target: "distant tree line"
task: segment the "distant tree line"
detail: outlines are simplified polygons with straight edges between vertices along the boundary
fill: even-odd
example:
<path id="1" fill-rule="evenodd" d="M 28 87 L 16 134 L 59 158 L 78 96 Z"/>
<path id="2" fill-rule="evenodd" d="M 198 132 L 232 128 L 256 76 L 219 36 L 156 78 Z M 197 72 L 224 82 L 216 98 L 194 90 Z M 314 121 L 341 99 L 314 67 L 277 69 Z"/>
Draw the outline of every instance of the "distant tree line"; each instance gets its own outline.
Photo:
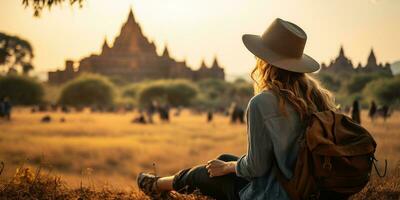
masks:
<path id="1" fill-rule="evenodd" d="M 34 105 L 45 103 L 49 104 L 54 103 L 65 105 L 80 107 L 89 106 L 102 106 L 129 105 L 140 107 L 146 107 L 150 102 L 154 101 L 176 107 L 180 106 L 193 107 L 204 110 L 207 109 L 221 109 L 229 107 L 234 102 L 245 108 L 248 101 L 253 95 L 253 88 L 251 83 L 240 79 L 233 82 L 228 82 L 220 80 L 209 79 L 196 82 L 181 79 L 177 80 L 159 80 L 147 81 L 123 85 L 117 85 L 104 76 L 91 74 L 84 74 L 72 80 L 61 86 L 55 88 L 30 77 L 16 74 L 0 76 L 0 98 L 9 97 L 13 104 L 20 105 Z M 326 75 L 316 75 L 321 80 L 322 84 L 334 91 L 337 102 L 342 105 L 350 105 L 354 99 L 359 99 L 365 106 L 373 100 L 380 104 L 385 104 L 400 107 L 400 76 L 391 76 L 376 74 L 361 74 L 353 75 L 345 79 L 324 74 Z M 51 95 L 52 99 L 44 98 Z M 60 94 L 55 95 L 54 91 Z"/>
<path id="2" fill-rule="evenodd" d="M 347 106 L 351 105 L 352 101 L 356 99 L 360 101 L 364 108 L 373 100 L 380 104 L 395 105 L 400 106 L 400 97 L 399 92 L 400 90 L 395 89 L 400 87 L 400 75 L 394 76 L 388 74 L 376 72 L 377 73 L 363 73 L 349 74 L 345 75 L 343 74 L 337 75 L 329 73 L 319 73 L 315 75 L 322 83 L 327 88 L 334 92 L 337 102 L 343 106 Z"/>
<path id="3" fill-rule="evenodd" d="M 251 84 L 242 80 L 232 82 L 210 79 L 198 82 L 182 79 L 159 80 L 147 81 L 119 86 L 115 84 L 108 78 L 100 75 L 92 74 L 82 74 L 82 75 L 68 82 L 61 86 L 54 87 L 30 77 L 19 75 L 10 75 L 0 76 L 0 97 L 9 97 L 14 104 L 19 105 L 52 104 L 57 104 L 78 107 L 103 106 L 130 105 L 142 108 L 148 106 L 151 102 L 156 101 L 161 104 L 167 104 L 173 107 L 195 107 L 201 109 L 211 109 L 226 108 L 233 102 L 244 106 L 254 93 Z M 45 96 L 57 96 L 57 98 L 50 101 L 45 99 Z M 54 90 L 57 90 L 58 95 L 54 95 Z M 50 95 L 46 95 L 46 93 L 51 93 Z"/>

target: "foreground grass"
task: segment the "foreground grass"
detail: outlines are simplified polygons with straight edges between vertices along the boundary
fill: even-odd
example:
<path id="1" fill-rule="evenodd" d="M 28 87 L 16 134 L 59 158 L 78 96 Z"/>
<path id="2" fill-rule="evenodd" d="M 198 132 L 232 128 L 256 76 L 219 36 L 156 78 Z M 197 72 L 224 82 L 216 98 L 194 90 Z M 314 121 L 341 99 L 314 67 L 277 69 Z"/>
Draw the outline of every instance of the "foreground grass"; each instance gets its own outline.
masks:
<path id="1" fill-rule="evenodd" d="M 125 190 L 117 189 L 110 185 L 104 185 L 103 187 L 99 188 L 93 186 L 85 186 L 82 184 L 77 188 L 69 188 L 65 182 L 60 177 L 54 176 L 46 175 L 38 169 L 35 173 L 29 168 L 18 168 L 16 174 L 12 178 L 0 181 L 0 199 L 16 200 L 41 199 L 41 200 L 54 199 L 60 200 L 67 199 L 78 199 L 82 200 L 86 199 L 101 200 L 106 200 L 117 199 L 121 200 L 130 199 L 137 200 L 135 199 L 145 200 L 149 198 L 141 192 L 136 189 L 130 190 Z M 184 200 L 192 200 L 196 199 L 203 200 L 211 199 L 198 194 L 184 195 L 171 191 L 169 199 Z"/>
<path id="2" fill-rule="evenodd" d="M 5 167 L 0 177 L 0 199 L 137 199 L 146 199 L 143 195 L 137 191 L 135 181 L 137 173 L 144 171 L 152 172 L 156 170 L 158 175 L 163 176 L 173 174 L 181 169 L 206 162 L 222 153 L 240 155 L 246 152 L 247 141 L 246 128 L 245 124 L 231 124 L 226 116 L 216 115 L 212 123 L 206 123 L 206 116 L 192 113 L 186 110 L 179 116 L 172 115 L 171 123 L 161 123 L 156 118 L 156 123 L 152 125 L 133 124 L 130 122 L 136 113 L 110 113 L 94 114 L 86 112 L 78 113 L 30 113 L 28 109 L 16 109 L 13 115 L 13 122 L 0 121 L 0 161 L 4 161 Z M 400 169 L 400 162 L 399 158 L 400 150 L 400 112 L 396 112 L 392 117 L 385 122 L 381 119 L 371 122 L 366 116 L 367 112 L 363 112 L 363 125 L 372 133 L 378 144 L 376 156 L 380 161 L 379 168 L 383 168 L 382 164 L 384 159 L 388 159 L 388 170 L 390 177 L 383 179 L 374 179 L 361 193 L 356 195 L 354 199 L 399 199 Z M 32 169 L 40 169 L 40 174 L 33 170 L 33 180 L 20 178 L 14 171 L 22 166 Z M 41 123 L 40 119 L 45 115 L 50 115 L 54 120 L 50 123 Z M 182 196 L 176 195 L 176 199 L 198 199 L 200 196 Z M 60 122 L 60 118 L 65 118 L 66 122 Z"/>
<path id="3" fill-rule="evenodd" d="M 18 200 L 39 199 L 55 199 L 59 200 L 68 199 L 109 200 L 113 199 L 126 200 L 130 199 L 134 200 L 138 199 L 143 200 L 150 199 L 142 193 L 135 189 L 131 190 L 121 190 L 109 185 L 105 185 L 101 188 L 97 188 L 93 186 L 85 186 L 81 184 L 81 186 L 77 188 L 70 188 L 60 177 L 47 175 L 40 172 L 40 169 L 34 172 L 28 168 L 19 168 L 14 177 L 0 182 L 0 199 Z M 396 200 L 400 199 L 400 177 L 389 177 L 384 179 L 373 179 L 364 189 L 364 190 L 352 197 L 352 200 L 361 200 L 370 199 L 379 200 L 383 199 L 387 200 Z M 167 199 L 184 200 L 193 200 L 197 199 L 202 200 L 207 200 L 211 199 L 199 194 L 185 195 L 179 194 L 175 192 L 170 193 L 171 198 Z"/>

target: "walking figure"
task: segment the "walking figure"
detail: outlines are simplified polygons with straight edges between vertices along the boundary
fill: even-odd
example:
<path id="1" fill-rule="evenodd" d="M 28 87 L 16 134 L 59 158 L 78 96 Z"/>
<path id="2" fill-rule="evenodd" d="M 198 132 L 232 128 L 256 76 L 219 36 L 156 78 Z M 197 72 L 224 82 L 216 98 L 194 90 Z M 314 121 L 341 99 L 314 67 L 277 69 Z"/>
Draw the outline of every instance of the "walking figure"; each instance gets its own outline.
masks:
<path id="1" fill-rule="evenodd" d="M 354 121 L 358 123 L 359 124 L 361 124 L 360 109 L 359 105 L 359 101 L 358 100 L 354 100 L 352 110 L 351 117 L 353 120 Z"/>
<path id="2" fill-rule="evenodd" d="M 209 110 L 207 113 L 207 121 L 208 123 L 212 122 L 213 118 L 213 111 Z"/>
<path id="3" fill-rule="evenodd" d="M 0 98 L 0 118 L 3 118 L 5 116 L 4 105 L 4 98 Z"/>
<path id="4" fill-rule="evenodd" d="M 374 101 L 372 101 L 370 106 L 369 113 L 368 112 L 369 117 L 371 120 L 372 122 L 374 119 L 376 114 L 377 108 L 377 107 Z"/>
<path id="5" fill-rule="evenodd" d="M 2 108 L 3 106 L 3 114 L 5 119 L 9 121 L 11 120 L 12 105 L 10 101 L 9 97 L 5 97 L 2 103 L 3 104 Z"/>
<path id="6" fill-rule="evenodd" d="M 168 122 L 169 122 L 169 114 L 170 108 L 167 104 L 163 106 L 160 106 L 158 109 L 158 110 L 161 121 Z"/>
<path id="7" fill-rule="evenodd" d="M 146 112 L 148 120 L 148 123 L 153 123 L 153 116 L 157 109 L 158 109 L 158 105 L 157 101 L 152 101 L 148 107 Z"/>
<path id="8" fill-rule="evenodd" d="M 244 110 L 235 103 L 232 103 L 231 108 L 231 123 L 236 123 L 238 122 L 243 124 L 244 122 Z"/>

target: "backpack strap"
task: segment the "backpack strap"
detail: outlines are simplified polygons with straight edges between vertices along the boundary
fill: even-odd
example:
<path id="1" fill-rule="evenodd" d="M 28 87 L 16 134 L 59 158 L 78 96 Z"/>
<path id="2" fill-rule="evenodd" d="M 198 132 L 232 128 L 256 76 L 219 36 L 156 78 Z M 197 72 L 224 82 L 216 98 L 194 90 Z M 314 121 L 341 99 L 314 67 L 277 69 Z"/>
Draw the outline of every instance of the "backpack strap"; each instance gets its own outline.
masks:
<path id="1" fill-rule="evenodd" d="M 386 176 L 387 168 L 387 161 L 385 158 L 385 164 L 383 176 L 379 171 L 379 170 L 376 165 L 376 161 L 377 163 L 378 161 L 374 156 L 373 159 L 372 163 L 378 176 L 381 178 L 385 177 Z"/>
<path id="2" fill-rule="evenodd" d="M 278 165 L 277 159 L 276 158 L 274 153 L 273 160 L 273 168 L 276 174 L 276 177 L 278 181 L 287 193 L 289 196 L 291 200 L 301 200 L 301 196 L 289 182 L 285 177 Z"/>
<path id="3" fill-rule="evenodd" d="M 290 199 L 293 200 L 303 200 L 303 195 L 299 193 L 300 192 L 296 190 L 296 186 L 292 184 L 291 183 L 284 175 L 280 168 L 279 168 L 276 156 L 274 153 L 273 160 L 273 168 L 274 168 L 277 180 L 281 185 L 287 193 Z M 316 113 L 314 113 L 307 115 L 304 119 L 304 128 L 303 132 L 301 136 L 305 143 L 305 138 L 307 130 L 307 128 L 311 125 L 313 118 L 317 118 Z M 310 196 L 306 199 L 308 200 L 312 200 L 319 199 L 319 194 L 310 194 Z M 334 137 L 331 135 L 327 137 Z M 296 164 L 298 161 L 297 159 Z M 292 172 L 295 173 L 295 171 Z M 306 144 L 301 144 L 304 145 Z M 299 151 L 301 150 L 300 148 Z M 301 158 L 296 158 L 299 159 Z"/>

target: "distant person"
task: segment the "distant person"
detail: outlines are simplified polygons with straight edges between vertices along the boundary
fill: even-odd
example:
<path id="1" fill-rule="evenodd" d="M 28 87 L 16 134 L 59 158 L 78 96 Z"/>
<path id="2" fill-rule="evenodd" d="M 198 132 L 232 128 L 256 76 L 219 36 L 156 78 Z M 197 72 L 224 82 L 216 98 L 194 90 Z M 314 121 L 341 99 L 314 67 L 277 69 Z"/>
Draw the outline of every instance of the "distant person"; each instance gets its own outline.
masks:
<path id="1" fill-rule="evenodd" d="M 158 110 L 158 105 L 157 101 L 152 101 L 148 106 L 146 111 L 147 117 L 149 123 L 153 123 L 153 117 L 154 113 Z"/>
<path id="2" fill-rule="evenodd" d="M 58 110 L 58 105 L 53 103 L 52 105 L 51 103 L 51 108 L 52 112 L 57 112 Z"/>
<path id="3" fill-rule="evenodd" d="M 390 111 L 389 106 L 385 104 L 385 106 L 384 104 L 381 108 L 377 109 L 376 116 L 378 117 L 382 117 L 384 121 L 385 122 L 387 118 L 389 118 L 391 114 Z"/>
<path id="4" fill-rule="evenodd" d="M 240 157 L 224 154 L 204 164 L 184 169 L 171 176 L 161 177 L 147 173 L 140 173 L 137 178 L 138 188 L 153 199 L 168 199 L 169 191 L 174 190 L 180 193 L 192 193 L 197 190 L 202 194 L 218 199 L 234 200 L 239 199 L 245 200 L 256 199 L 270 199 L 289 200 L 289 195 L 277 178 L 281 174 L 286 178 L 292 177 L 294 166 L 300 146 L 299 140 L 305 131 L 304 118 L 318 111 L 335 110 L 335 105 L 331 93 L 322 87 L 309 73 L 320 70 L 318 62 L 303 53 L 306 40 L 306 35 L 302 29 L 294 24 L 277 18 L 262 36 L 250 35 L 243 35 L 243 41 L 246 47 L 257 57 L 256 66 L 251 76 L 256 80 L 255 91 L 256 95 L 249 101 L 247 118 L 248 148 L 246 154 Z M 342 199 L 339 194 L 332 192 L 329 197 L 335 199 Z M 321 199 L 326 199 L 327 195 L 321 195 Z M 175 158 L 177 162 L 182 158 Z"/>
<path id="5" fill-rule="evenodd" d="M 0 98 L 0 118 L 3 118 L 5 116 L 4 103 L 4 98 Z"/>
<path id="6" fill-rule="evenodd" d="M 236 115 L 235 110 L 236 106 L 236 102 L 232 102 L 229 108 L 227 113 L 230 117 L 231 124 L 232 122 L 233 124 L 235 120 L 236 122 Z"/>
<path id="7" fill-rule="evenodd" d="M 238 107 L 237 109 L 238 121 L 242 124 L 246 123 L 245 122 L 244 120 L 245 116 L 245 112 L 243 108 Z"/>
<path id="8" fill-rule="evenodd" d="M 231 123 L 235 123 L 239 122 L 240 123 L 244 123 L 244 117 L 245 113 L 244 110 L 235 103 L 232 104 L 231 113 L 232 111 L 231 116 Z"/>
<path id="9" fill-rule="evenodd" d="M 41 122 L 44 123 L 49 123 L 53 120 L 52 119 L 50 115 L 44 115 L 46 116 L 42 117 Z"/>
<path id="10" fill-rule="evenodd" d="M 69 113 L 70 111 L 69 107 L 65 105 L 64 105 L 61 107 L 61 111 L 64 113 Z"/>
<path id="11" fill-rule="evenodd" d="M 159 106 L 158 110 L 161 121 L 168 122 L 169 122 L 170 117 L 169 116 L 170 108 L 168 104 L 167 104 L 163 106 Z"/>
<path id="12" fill-rule="evenodd" d="M 358 123 L 359 124 L 361 124 L 360 109 L 359 102 L 358 100 L 354 100 L 352 108 L 351 117 L 353 120 L 354 121 Z"/>
<path id="13" fill-rule="evenodd" d="M 174 114 L 174 116 L 180 116 L 182 110 L 182 106 L 178 106 Z"/>
<path id="14" fill-rule="evenodd" d="M 147 123 L 144 115 L 143 112 L 140 112 L 138 117 L 134 118 L 132 121 L 132 123 L 145 124 Z"/>
<path id="15" fill-rule="evenodd" d="M 10 121 L 11 120 L 12 106 L 11 102 L 10 101 L 9 97 L 5 97 L 3 103 L 4 115 L 5 119 Z"/>
<path id="16" fill-rule="evenodd" d="M 213 111 L 209 110 L 207 113 L 207 122 L 209 123 L 213 121 Z"/>
<path id="17" fill-rule="evenodd" d="M 376 114 L 377 108 L 375 101 L 371 101 L 371 102 L 368 115 L 369 115 L 369 117 L 371 120 L 372 122 L 374 119 Z"/>
<path id="18" fill-rule="evenodd" d="M 129 104 L 126 104 L 124 107 L 124 111 L 127 112 L 132 112 L 134 109 L 133 105 Z"/>
<path id="19" fill-rule="evenodd" d="M 45 103 L 41 103 L 40 105 L 39 103 L 38 110 L 40 112 L 47 112 L 48 110 L 48 108 L 46 104 Z"/>

